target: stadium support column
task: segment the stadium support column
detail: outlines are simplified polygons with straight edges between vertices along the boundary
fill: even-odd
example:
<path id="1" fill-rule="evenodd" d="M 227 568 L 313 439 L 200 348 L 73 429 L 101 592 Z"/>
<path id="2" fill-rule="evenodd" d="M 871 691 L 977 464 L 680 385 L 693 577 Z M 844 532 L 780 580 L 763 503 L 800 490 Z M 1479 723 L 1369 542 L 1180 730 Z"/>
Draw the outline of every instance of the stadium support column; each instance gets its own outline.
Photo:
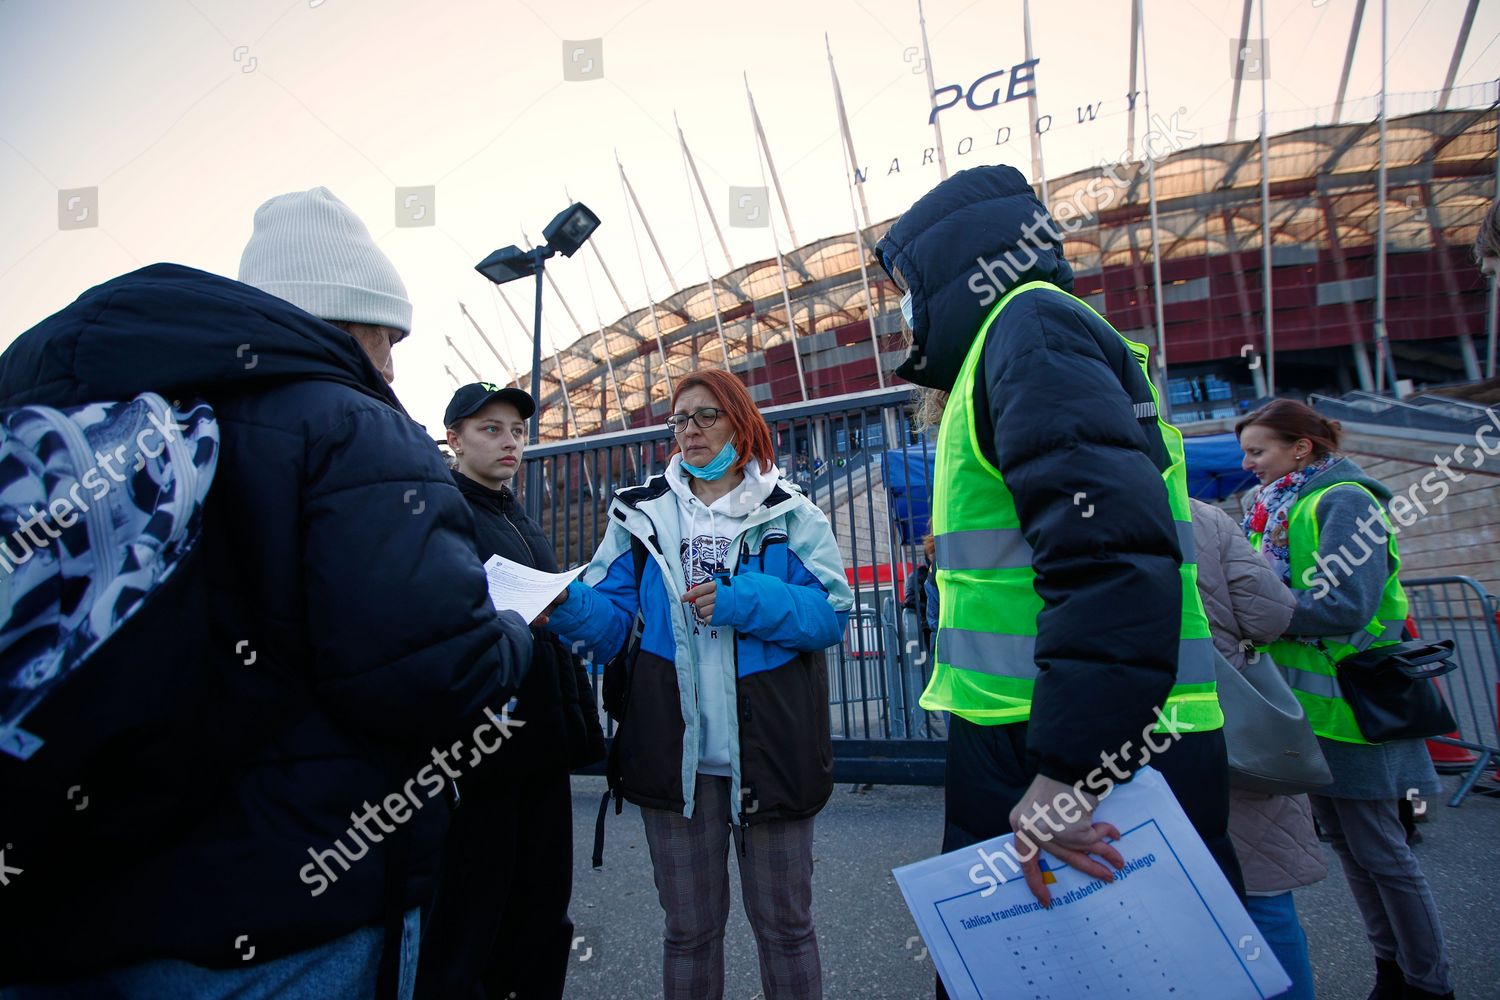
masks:
<path id="1" fill-rule="evenodd" d="M 878 333 L 875 323 L 874 303 L 868 274 L 864 234 L 869 225 L 868 211 L 863 188 L 857 178 L 858 161 L 855 155 L 851 133 L 827 34 L 825 32 L 825 46 L 828 56 L 837 116 L 847 156 L 846 177 L 863 293 L 865 297 L 867 318 L 879 387 L 883 389 L 885 384 Z M 857 186 L 859 190 L 860 205 L 864 210 L 863 226 L 855 206 L 854 191 Z"/>
<path id="2" fill-rule="evenodd" d="M 1381 35 L 1380 53 L 1381 75 L 1378 108 L 1379 139 L 1378 144 L 1377 201 L 1376 291 L 1374 332 L 1377 355 L 1376 392 L 1382 392 L 1385 377 L 1389 375 L 1391 391 L 1398 399 L 1402 397 L 1387 332 L 1387 266 L 1388 216 L 1386 203 L 1388 190 L 1387 139 L 1387 116 L 1388 0 L 1381 0 Z"/>
<path id="3" fill-rule="evenodd" d="M 1242 15 L 1238 46 L 1234 62 L 1235 70 L 1230 106 L 1226 142 L 1231 143 L 1235 142 L 1238 112 L 1244 72 L 1245 56 L 1247 51 L 1249 26 L 1254 0 L 1245 0 Z"/>
<path id="4" fill-rule="evenodd" d="M 445 340 L 449 346 L 468 369 L 474 376 L 476 381 L 483 381 L 483 378 L 475 367 L 470 363 L 450 337 L 445 335 Z"/>
<path id="5" fill-rule="evenodd" d="M 1153 294 L 1157 335 L 1157 347 L 1155 358 L 1157 394 L 1162 419 L 1169 420 L 1171 407 L 1168 385 L 1167 352 L 1161 267 L 1161 247 L 1157 198 L 1154 180 L 1154 157 L 1148 148 L 1145 158 L 1150 211 L 1153 283 Z M 1149 64 L 1142 4 L 1143 0 L 1134 0 L 1135 18 L 1139 25 L 1144 107 L 1147 122 L 1151 121 L 1149 77 Z"/>
<path id="6" fill-rule="evenodd" d="M 1445 80 L 1444 86 L 1437 110 L 1446 110 L 1450 99 L 1462 58 L 1478 8 L 1479 0 L 1469 0 L 1456 42 Z"/>
<path id="7" fill-rule="evenodd" d="M 1366 0 L 1357 0 L 1351 26 L 1350 38 L 1347 46 L 1331 120 L 1331 124 L 1339 124 L 1346 94 L 1366 4 Z"/>
<path id="8" fill-rule="evenodd" d="M 692 177 L 696 175 L 696 167 L 692 162 L 686 139 L 674 110 L 674 124 L 677 128 L 683 160 L 685 182 L 701 254 L 703 258 L 706 278 L 724 370 L 732 372 L 731 358 L 724 333 L 721 312 L 718 305 L 718 293 L 715 286 L 701 227 L 696 201 L 692 188 Z M 716 231 L 718 227 L 711 207 L 705 198 L 705 204 Z M 726 261 L 729 256 L 725 247 Z"/>
<path id="9" fill-rule="evenodd" d="M 1261 162 L 1260 195 L 1261 201 L 1263 289 L 1262 295 L 1264 332 L 1263 340 L 1264 366 L 1266 374 L 1266 395 L 1272 397 L 1276 395 L 1274 341 L 1274 262 L 1271 229 L 1271 205 L 1269 189 L 1270 164 L 1269 159 L 1268 89 L 1267 84 L 1269 72 L 1266 52 L 1261 53 L 1260 158 Z M 1263 46 L 1265 35 L 1265 9 L 1267 0 L 1260 0 L 1259 25 Z"/>
<path id="10" fill-rule="evenodd" d="M 1039 117 L 1036 88 L 1032 85 L 1028 99 L 1028 112 L 1030 125 L 1033 166 L 1033 182 L 1039 185 L 1042 202 L 1050 213 L 1051 208 L 1042 147 L 1041 133 L 1038 127 Z M 1025 58 L 1028 63 L 1034 59 L 1029 8 L 1029 0 L 1023 0 L 1023 27 Z M 1136 18 L 1142 16 L 1138 1 L 1136 5 Z M 1142 60 L 1144 64 L 1145 55 L 1143 43 L 1142 48 Z M 1144 43 L 1144 29 L 1142 25 L 1142 40 Z M 1149 121 L 1149 109 L 1146 115 Z"/>
<path id="11" fill-rule="evenodd" d="M 633 242 L 637 254 L 643 286 L 648 300 L 649 314 L 654 337 L 662 365 L 662 375 L 666 381 L 669 397 L 675 394 L 672 383 L 670 369 L 660 331 L 654 298 L 651 292 L 644 265 L 634 221 L 634 216 L 627 203 L 627 216 L 630 222 Z M 616 160 L 622 187 L 622 194 L 628 202 L 631 200 L 629 187 L 623 166 L 616 153 Z M 646 387 L 648 414 L 651 409 L 650 393 L 651 389 L 649 382 Z"/>
<path id="12" fill-rule="evenodd" d="M 597 304 L 586 258 L 583 269 L 587 291 L 598 323 L 598 337 L 599 347 L 605 363 L 608 380 L 614 395 L 622 431 L 629 428 L 629 421 L 605 333 L 605 324 Z"/>
<path id="13" fill-rule="evenodd" d="M 940 123 L 937 117 L 935 80 L 922 1 L 918 0 L 919 26 L 929 99 L 929 105 L 935 137 L 935 143 L 940 174 L 940 180 L 945 180 L 949 177 Z M 1030 58 L 1028 45 L 1028 59 Z"/>
<path id="14" fill-rule="evenodd" d="M 518 376 L 491 341 L 477 322 L 468 311 L 464 303 L 459 301 L 459 305 L 461 312 L 497 360 L 505 370 L 512 383 L 519 386 L 520 382 Z"/>
<path id="15" fill-rule="evenodd" d="M 807 402 L 809 397 L 797 332 L 797 328 L 790 297 L 783 257 L 776 232 L 775 218 L 773 212 L 768 222 L 776 258 L 787 325 L 802 401 Z M 764 186 L 766 178 L 766 165 L 770 164 L 771 174 L 779 196 L 781 192 L 763 128 L 760 121 L 746 74 L 745 83 L 757 147 L 757 158 Z M 784 200 L 781 200 L 782 209 L 793 248 L 797 245 Z"/>
<path id="16" fill-rule="evenodd" d="M 1500 276 L 1491 275 L 1489 279 L 1489 290 L 1487 312 L 1487 339 L 1485 377 L 1492 379 L 1497 375 L 1497 325 L 1500 325 Z M 1500 193 L 1500 110 L 1496 111 L 1496 190 Z"/>

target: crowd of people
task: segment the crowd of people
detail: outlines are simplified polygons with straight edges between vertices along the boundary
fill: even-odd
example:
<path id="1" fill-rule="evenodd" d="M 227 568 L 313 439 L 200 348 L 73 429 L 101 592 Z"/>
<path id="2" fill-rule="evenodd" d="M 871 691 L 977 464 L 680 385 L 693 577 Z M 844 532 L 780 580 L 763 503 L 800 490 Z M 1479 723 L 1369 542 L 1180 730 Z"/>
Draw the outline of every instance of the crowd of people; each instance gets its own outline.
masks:
<path id="1" fill-rule="evenodd" d="M 352 210 L 322 188 L 275 197 L 258 209 L 237 281 L 179 265 L 157 264 L 102 284 L 25 333 L 0 358 L 0 406 L 68 406 L 151 391 L 204 398 L 216 413 L 222 450 L 202 521 L 196 660 L 233 700 L 191 708 L 255 723 L 211 788 L 182 803 L 147 844 L 96 843 L 9 886 L 0 915 L 0 995 L 10 1000 L 74 997 L 562 997 L 571 939 L 571 770 L 605 759 L 611 794 L 639 806 L 662 914 L 662 992 L 670 1000 L 722 997 L 732 852 L 768 999 L 822 997 L 823 964 L 813 920 L 813 827 L 834 783 L 825 650 L 841 641 L 854 599 L 828 519 L 775 464 L 771 430 L 737 376 L 705 368 L 676 379 L 668 420 L 675 447 L 666 469 L 614 495 L 605 536 L 584 572 L 531 622 L 491 604 L 482 563 L 493 555 L 555 573 L 554 550 L 512 492 L 536 402 L 522 390 L 478 382 L 458 389 L 443 416 L 452 470 L 393 393 L 393 348 L 412 328 L 403 282 Z M 911 355 L 897 372 L 921 389 L 920 410 L 939 427 L 927 565 L 905 587 L 933 655 L 923 708 L 949 714 L 943 851 L 1013 832 L 1072 867 L 1107 880 L 1124 862 L 1082 781 L 1102 760 L 1159 719 L 1176 738 L 1152 759 L 1294 983 L 1287 997 L 1313 997 L 1312 966 L 1292 891 L 1327 875 L 1313 817 L 1329 835 L 1365 924 L 1376 968 L 1372 999 L 1453 997 L 1453 982 L 1433 897 L 1402 830 L 1397 803 L 1408 788 L 1434 793 L 1437 779 L 1420 740 L 1367 741 L 1332 680 L 1343 657 L 1394 643 L 1405 612 L 1396 542 L 1337 582 L 1324 580 L 1318 557 L 1349 543 L 1391 494 L 1340 451 L 1340 428 L 1302 403 L 1277 399 L 1235 427 L 1259 487 L 1243 524 L 1187 495 L 1181 434 L 1160 416 L 1146 353 L 1071 292 L 1072 273 L 1042 205 L 1018 170 L 983 166 L 951 176 L 909 209 L 878 244 L 877 258 L 901 293 Z M 1214 657 L 1243 668 L 1250 650 L 1276 658 L 1305 708 L 1335 781 L 1310 797 L 1232 791 Z M 965 281 L 976 259 L 1021 259 L 992 306 Z M 587 663 L 618 667 L 604 701 L 618 725 L 607 748 Z M 1024 819 L 1066 792 L 1084 809 L 1044 833 Z M 454 737 L 495 726 L 504 745 L 466 759 Z M 1479 247 L 1489 269 L 1500 259 L 1500 214 L 1491 210 Z M 188 613 L 162 599 L 153 622 L 171 635 Z M 1039 899 L 1047 896 L 1034 851 L 1022 872 Z M 404 785 L 416 811 L 401 821 L 389 801 Z M 431 772 L 434 792 L 421 802 L 411 775 Z M 397 821 L 372 830 L 373 799 Z M 1080 493 L 1101 516 L 1080 517 Z"/>

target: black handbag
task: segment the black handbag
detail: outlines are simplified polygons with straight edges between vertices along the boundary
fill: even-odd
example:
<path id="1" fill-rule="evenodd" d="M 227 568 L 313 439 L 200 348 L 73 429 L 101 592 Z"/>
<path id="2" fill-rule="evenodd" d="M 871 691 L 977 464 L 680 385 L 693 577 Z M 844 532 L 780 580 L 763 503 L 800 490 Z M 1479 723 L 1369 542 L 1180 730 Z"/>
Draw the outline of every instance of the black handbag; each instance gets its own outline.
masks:
<path id="1" fill-rule="evenodd" d="M 1364 651 L 1340 661 L 1337 666 L 1337 677 L 1344 701 L 1350 705 L 1361 735 L 1372 743 L 1444 735 L 1457 730 L 1457 723 L 1431 680 L 1455 670 L 1453 639 L 1446 639 L 1433 642 L 1411 641 Z"/>

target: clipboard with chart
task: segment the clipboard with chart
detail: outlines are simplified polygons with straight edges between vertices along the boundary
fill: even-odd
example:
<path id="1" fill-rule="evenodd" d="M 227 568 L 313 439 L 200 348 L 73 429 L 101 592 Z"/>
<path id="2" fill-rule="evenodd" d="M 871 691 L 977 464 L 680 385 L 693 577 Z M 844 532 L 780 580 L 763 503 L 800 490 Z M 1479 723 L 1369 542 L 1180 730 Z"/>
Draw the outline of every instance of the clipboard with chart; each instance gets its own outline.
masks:
<path id="1" fill-rule="evenodd" d="M 1114 824 L 1122 836 L 1116 844 L 1127 864 L 1109 884 L 1041 855 L 1054 904 L 1045 910 L 1004 857 L 1013 856 L 1008 835 L 894 870 L 895 876 L 947 990 L 954 1000 L 1074 1000 L 1078 998 L 1190 998 L 1211 996 L 1218 1000 L 1264 1000 L 1284 992 L 1291 983 L 1158 772 L 1146 767 L 1100 802 L 1095 819 Z"/>

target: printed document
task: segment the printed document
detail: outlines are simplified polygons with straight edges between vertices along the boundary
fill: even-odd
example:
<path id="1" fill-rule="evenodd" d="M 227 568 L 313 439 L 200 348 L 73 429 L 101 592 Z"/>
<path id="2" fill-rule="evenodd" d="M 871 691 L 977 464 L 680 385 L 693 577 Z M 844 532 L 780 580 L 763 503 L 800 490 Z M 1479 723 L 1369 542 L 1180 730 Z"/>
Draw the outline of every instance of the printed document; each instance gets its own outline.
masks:
<path id="1" fill-rule="evenodd" d="M 1095 812 L 1095 821 L 1112 823 L 1122 834 L 1115 844 L 1127 863 L 1110 884 L 1068 867 L 1044 851 L 1040 857 L 1053 902 L 1049 910 L 1040 906 L 1015 866 L 1012 834 L 893 870 L 939 973 L 954 1000 L 1073 1000 L 1077 998 L 1213 998 L 1217 1000 L 1260 1000 L 1283 993 L 1291 983 L 1159 773 L 1148 766 L 1108 793 Z"/>
<path id="2" fill-rule="evenodd" d="M 531 623 L 587 567 L 587 563 L 562 573 L 546 573 L 494 554 L 484 565 L 487 576 L 490 597 L 497 610 L 514 610 Z"/>

